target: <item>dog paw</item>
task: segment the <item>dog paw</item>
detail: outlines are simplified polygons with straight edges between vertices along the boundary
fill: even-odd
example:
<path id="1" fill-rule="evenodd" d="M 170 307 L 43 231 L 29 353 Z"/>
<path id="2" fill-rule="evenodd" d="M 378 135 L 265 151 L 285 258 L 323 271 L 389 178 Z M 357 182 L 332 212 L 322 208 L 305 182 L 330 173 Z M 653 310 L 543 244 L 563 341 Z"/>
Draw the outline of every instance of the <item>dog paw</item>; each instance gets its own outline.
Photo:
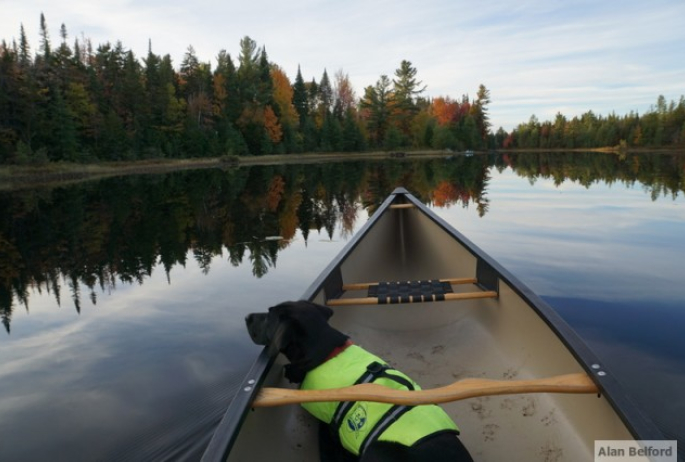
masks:
<path id="1" fill-rule="evenodd" d="M 540 453 L 544 458 L 543 460 L 546 462 L 557 462 L 562 459 L 563 454 L 563 450 L 550 444 L 549 444 L 541 448 Z"/>
<path id="2" fill-rule="evenodd" d="M 445 348 L 445 346 L 443 345 L 436 345 L 438 346 L 434 346 L 431 350 L 431 354 L 435 355 L 436 354 L 441 354 L 444 352 Z"/>
<path id="3" fill-rule="evenodd" d="M 488 424 L 483 427 L 483 433 L 484 441 L 493 441 L 499 428 L 499 425 L 495 424 Z"/>
<path id="4" fill-rule="evenodd" d="M 522 408 L 522 413 L 524 417 L 528 417 L 532 416 L 536 414 L 536 404 L 535 400 L 531 399 L 528 399 L 528 401 L 526 405 Z"/>
<path id="5" fill-rule="evenodd" d="M 503 374 L 503 378 L 507 380 L 510 380 L 516 378 L 518 375 L 518 371 L 512 368 L 511 368 L 504 372 Z"/>

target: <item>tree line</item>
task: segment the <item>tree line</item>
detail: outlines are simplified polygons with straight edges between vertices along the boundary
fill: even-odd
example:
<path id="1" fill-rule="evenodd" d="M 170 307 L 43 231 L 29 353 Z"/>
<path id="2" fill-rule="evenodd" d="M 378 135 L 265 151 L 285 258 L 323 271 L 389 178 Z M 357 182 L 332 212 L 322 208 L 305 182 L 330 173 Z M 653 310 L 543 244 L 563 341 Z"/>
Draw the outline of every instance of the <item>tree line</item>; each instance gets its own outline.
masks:
<path id="1" fill-rule="evenodd" d="M 317 232 L 332 239 L 338 229 L 342 235 L 351 235 L 362 207 L 371 213 L 397 185 L 407 185 L 421 198 L 444 206 L 450 204 L 473 205 L 483 214 L 487 208 L 487 200 L 483 197 L 489 161 L 483 156 L 460 157 L 453 159 L 328 163 L 304 165 L 273 165 L 227 169 L 190 170 L 160 175 L 128 176 L 84 183 L 73 187 L 42 188 L 0 193 L 0 208 L 5 219 L 0 220 L 0 319 L 9 333 L 12 314 L 19 304 L 28 310 L 30 294 L 35 290 L 51 293 L 59 304 L 63 298 L 70 298 L 78 312 L 88 300 L 95 305 L 100 291 L 107 292 L 125 284 L 142 283 L 155 271 L 165 271 L 169 279 L 173 267 L 194 259 L 204 272 L 209 272 L 218 255 L 235 265 L 250 264 L 255 277 L 262 277 L 277 264 L 278 253 L 297 238 L 306 241 Z"/>
<path id="2" fill-rule="evenodd" d="M 590 112 L 570 120 L 560 114 L 551 122 L 539 122 L 535 116 L 508 133 L 501 128 L 493 134 L 488 114 L 490 91 L 481 83 L 474 98 L 424 97 L 426 86 L 417 78 L 418 70 L 404 59 L 391 77 L 383 75 L 358 96 L 344 70 L 305 81 L 299 68 L 293 82 L 277 64 L 269 61 L 266 49 L 247 36 L 242 39 L 235 59 L 224 49 L 218 53 L 215 65 L 200 61 L 191 45 L 176 69 L 169 55 L 159 56 L 150 47 L 142 60 L 119 42 L 94 46 L 89 39 L 70 41 L 65 25 L 61 26 L 58 42 L 52 42 L 44 15 L 40 16 L 40 44 L 34 54 L 21 24 L 18 41 L 0 43 L 0 164 L 40 164 L 52 161 L 86 162 L 170 158 L 212 157 L 313 152 L 356 152 L 370 150 L 423 149 L 455 150 L 511 148 L 585 148 L 605 146 L 656 146 L 685 144 L 685 100 L 668 103 L 660 96 L 657 107 L 642 115 L 599 117 Z"/>
<path id="3" fill-rule="evenodd" d="M 553 121 L 540 122 L 533 114 L 528 122 L 519 124 L 510 134 L 500 129 L 495 135 L 497 145 L 506 148 L 577 149 L 581 148 L 614 147 L 624 148 L 633 147 L 651 147 L 674 146 L 685 147 L 685 97 L 681 96 L 678 102 L 667 102 L 664 96 L 660 94 L 655 105 L 642 115 L 633 112 L 620 117 L 614 113 L 607 116 L 597 115 L 590 111 L 571 119 L 558 112 Z"/>
<path id="4" fill-rule="evenodd" d="M 76 40 L 70 45 L 66 26 L 61 26 L 59 44 L 54 44 L 49 35 L 45 17 L 40 15 L 40 48 L 33 54 L 22 24 L 18 43 L 3 41 L 0 47 L 0 163 L 40 163 L 50 161 L 90 162 L 160 158 L 206 157 L 320 151 L 358 151 L 407 147 L 474 148 L 485 145 L 489 126 L 487 114 L 489 91 L 482 85 L 474 102 L 465 95 L 459 102 L 444 98 L 430 100 L 421 96 L 425 88 L 417 78 L 417 69 L 408 61 L 402 61 L 393 78 L 383 75 L 358 98 L 347 74 L 340 70 L 330 77 L 326 69 L 318 80 L 305 81 L 299 68 L 293 83 L 278 65 L 269 61 L 266 49 L 247 36 L 242 39 L 236 59 L 224 50 L 219 51 L 215 67 L 199 60 L 192 46 L 188 48 L 179 67 L 175 68 L 169 55 L 159 56 L 149 47 L 147 55 L 141 60 L 120 42 L 103 44 L 94 48 L 90 40 Z M 447 106 L 456 108 L 447 120 L 443 120 Z"/>
<path id="5" fill-rule="evenodd" d="M 558 185 L 567 180 L 591 188 L 595 183 L 638 185 L 655 200 L 685 194 L 685 157 L 675 154 L 627 154 L 619 156 L 597 155 L 590 153 L 529 153 L 509 152 L 484 156 L 332 163 L 301 165 L 273 165 L 227 169 L 188 170 L 161 175 L 114 178 L 72 186 L 0 192 L 0 208 L 5 219 L 0 221 L 0 321 L 9 332 L 12 314 L 21 304 L 28 310 L 30 295 L 34 290 L 50 292 L 60 304 L 62 299 L 71 298 L 77 311 L 88 302 L 96 304 L 99 291 L 107 292 L 127 283 L 143 283 L 155 271 L 164 271 L 170 279 L 172 268 L 194 259 L 206 273 L 219 255 L 234 265 L 251 264 L 254 277 L 261 277 L 277 265 L 278 253 L 299 237 L 307 241 L 315 232 L 332 239 L 338 229 L 342 236 L 353 232 L 362 207 L 370 215 L 396 186 L 405 185 L 423 201 L 438 207 L 452 206 L 473 207 L 481 217 L 489 212 L 488 183 L 492 172 L 508 169 L 532 182 L 542 179 L 552 180 Z"/>

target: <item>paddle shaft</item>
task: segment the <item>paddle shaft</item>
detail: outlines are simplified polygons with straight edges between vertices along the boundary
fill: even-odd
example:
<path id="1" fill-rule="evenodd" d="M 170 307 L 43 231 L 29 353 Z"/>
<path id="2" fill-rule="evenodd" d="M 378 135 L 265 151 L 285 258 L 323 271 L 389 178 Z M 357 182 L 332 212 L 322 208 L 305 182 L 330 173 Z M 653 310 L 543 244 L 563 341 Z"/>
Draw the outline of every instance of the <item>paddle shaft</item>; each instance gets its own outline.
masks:
<path id="1" fill-rule="evenodd" d="M 267 407 L 310 402 L 339 401 L 367 401 L 388 403 L 400 405 L 418 405 L 443 403 L 482 396 L 531 393 L 599 393 L 599 389 L 588 375 L 583 372 L 539 379 L 508 381 L 481 379 L 465 379 L 446 386 L 432 389 L 412 391 L 391 389 L 377 384 L 362 384 L 337 389 L 305 390 L 274 388 L 263 388 L 253 403 L 253 407 Z"/>

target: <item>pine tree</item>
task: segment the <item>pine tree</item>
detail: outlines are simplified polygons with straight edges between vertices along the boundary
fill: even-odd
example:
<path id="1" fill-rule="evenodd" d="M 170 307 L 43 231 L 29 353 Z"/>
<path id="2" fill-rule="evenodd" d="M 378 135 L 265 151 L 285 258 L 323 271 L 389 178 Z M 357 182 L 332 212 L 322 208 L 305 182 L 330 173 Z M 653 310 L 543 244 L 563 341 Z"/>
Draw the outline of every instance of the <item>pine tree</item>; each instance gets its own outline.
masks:
<path id="1" fill-rule="evenodd" d="M 360 152 L 366 149 L 365 137 L 362 133 L 352 109 L 349 109 L 345 114 L 342 131 L 341 149 L 346 152 Z"/>
<path id="2" fill-rule="evenodd" d="M 490 125 L 488 113 L 488 106 L 490 102 L 490 93 L 483 84 L 480 84 L 476 100 L 471 108 L 471 114 L 475 120 L 477 126 L 480 132 L 481 139 L 486 140 L 490 130 Z"/>
<path id="3" fill-rule="evenodd" d="M 413 67 L 411 61 L 403 60 L 398 68 L 395 72 L 396 79 L 393 79 L 393 90 L 395 99 L 398 105 L 404 109 L 411 110 L 416 110 L 416 100 L 419 95 L 425 91 L 426 86 L 421 87 L 422 82 L 416 80 L 417 69 Z"/>
<path id="4" fill-rule="evenodd" d="M 267 54 L 264 47 L 263 47 L 260 55 L 258 67 L 259 71 L 259 79 L 257 99 L 258 104 L 265 106 L 274 104 L 273 97 L 273 84 L 271 76 L 271 67 L 268 60 Z"/>
<path id="5" fill-rule="evenodd" d="M 319 106 L 319 87 L 314 77 L 312 81 L 306 84 L 307 92 L 307 103 L 309 110 L 309 114 L 316 118 L 316 111 Z M 318 127 L 324 121 L 318 120 L 319 124 Z M 317 122 L 317 120 L 314 121 Z"/>
<path id="6" fill-rule="evenodd" d="M 301 129 L 305 126 L 305 121 L 309 113 L 307 91 L 301 72 L 299 65 L 295 81 L 293 85 L 293 104 L 299 116 L 300 127 Z"/>
<path id="7" fill-rule="evenodd" d="M 229 123 L 234 124 L 237 119 L 240 115 L 241 110 L 241 106 L 238 77 L 235 65 L 231 56 L 222 50 L 217 59 L 217 68 L 214 75 L 221 75 L 223 78 L 226 100 L 224 103 L 224 116 Z"/>
<path id="8" fill-rule="evenodd" d="M 40 32 L 41 40 L 40 51 L 42 52 L 44 61 L 48 61 L 51 55 L 51 48 L 47 26 L 44 14 L 41 12 L 40 19 Z"/>
<path id="9" fill-rule="evenodd" d="M 318 87 L 320 101 L 323 112 L 327 113 L 331 110 L 333 103 L 333 90 L 331 86 L 329 78 L 326 70 L 325 69 L 323 75 L 319 84 L 319 89 Z"/>
<path id="10" fill-rule="evenodd" d="M 370 86 L 365 89 L 364 97 L 360 103 L 360 106 L 363 110 L 369 132 L 374 145 L 379 146 L 383 143 L 390 120 L 391 106 L 391 99 L 390 80 L 386 75 L 382 75 L 375 86 Z"/>
<path id="11" fill-rule="evenodd" d="M 240 98 L 243 105 L 256 102 L 259 92 L 258 86 L 260 77 L 258 64 L 260 59 L 260 54 L 257 49 L 257 43 L 248 36 L 245 36 L 240 42 L 239 67 L 237 72 L 240 92 Z"/>
<path id="12" fill-rule="evenodd" d="M 21 24 L 20 29 L 20 38 L 19 59 L 19 63 L 23 69 L 27 69 L 29 67 L 31 59 L 30 56 L 30 47 L 28 41 L 26 37 L 25 30 L 23 24 Z"/>

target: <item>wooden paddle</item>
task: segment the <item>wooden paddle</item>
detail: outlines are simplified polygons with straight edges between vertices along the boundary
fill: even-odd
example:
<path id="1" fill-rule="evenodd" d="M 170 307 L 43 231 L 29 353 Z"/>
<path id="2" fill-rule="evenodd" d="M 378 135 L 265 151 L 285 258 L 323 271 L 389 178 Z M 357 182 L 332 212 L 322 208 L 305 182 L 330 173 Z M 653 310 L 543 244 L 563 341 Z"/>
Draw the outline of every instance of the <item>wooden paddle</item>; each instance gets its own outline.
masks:
<path id="1" fill-rule="evenodd" d="M 363 384 L 334 389 L 312 390 L 304 390 L 263 387 L 253 403 L 253 407 L 270 407 L 288 404 L 330 401 L 368 401 L 407 405 L 437 404 L 482 396 L 529 393 L 599 393 L 599 389 L 586 373 L 575 373 L 539 379 L 508 381 L 468 378 L 446 386 L 432 389 L 412 391 L 391 389 L 377 384 Z"/>

